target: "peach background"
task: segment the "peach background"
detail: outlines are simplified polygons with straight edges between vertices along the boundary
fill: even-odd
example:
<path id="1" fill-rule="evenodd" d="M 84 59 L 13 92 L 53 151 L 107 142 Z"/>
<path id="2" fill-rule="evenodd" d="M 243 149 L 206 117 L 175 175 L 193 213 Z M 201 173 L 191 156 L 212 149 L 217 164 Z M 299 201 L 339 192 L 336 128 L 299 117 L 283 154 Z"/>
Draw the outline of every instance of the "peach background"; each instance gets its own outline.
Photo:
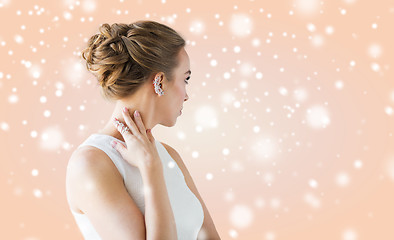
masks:
<path id="1" fill-rule="evenodd" d="M 183 113 L 172 128 L 158 126 L 152 130 L 156 139 L 168 143 L 180 153 L 194 180 L 212 216 L 222 239 L 344 239 L 394 239 L 394 169 L 393 114 L 394 102 L 393 45 L 394 2 L 386 0 L 372 1 L 349 0 L 335 1 L 299 0 L 277 1 L 144 1 L 140 0 L 102 1 L 95 0 L 31 1 L 0 0 L 0 153 L 1 198 L 0 238 L 29 240 L 48 239 L 83 239 L 67 206 L 65 191 L 65 175 L 67 162 L 73 150 L 91 134 L 98 131 L 109 119 L 114 105 L 101 97 L 94 78 L 84 67 L 79 52 L 102 23 L 131 22 L 141 19 L 151 19 L 167 24 L 182 34 L 188 41 L 187 50 L 191 60 L 192 79 L 187 87 L 190 98 L 184 105 Z"/>

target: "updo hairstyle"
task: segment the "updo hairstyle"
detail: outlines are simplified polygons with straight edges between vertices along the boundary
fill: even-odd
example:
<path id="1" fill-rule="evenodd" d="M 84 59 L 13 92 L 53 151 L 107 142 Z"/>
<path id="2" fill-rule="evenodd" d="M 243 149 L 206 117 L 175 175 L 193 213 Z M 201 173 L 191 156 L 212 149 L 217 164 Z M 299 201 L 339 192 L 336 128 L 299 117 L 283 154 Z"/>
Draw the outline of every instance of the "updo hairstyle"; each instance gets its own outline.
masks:
<path id="1" fill-rule="evenodd" d="M 87 69 L 95 75 L 101 88 L 101 94 L 105 99 L 116 100 L 124 98 L 131 95 L 139 89 L 147 80 L 152 78 L 157 72 L 163 72 L 168 80 L 172 82 L 173 76 L 173 70 L 177 67 L 178 63 L 177 56 L 181 48 L 185 46 L 185 41 L 176 31 L 169 27 L 154 21 L 145 21 L 141 20 L 131 24 L 115 23 L 111 25 L 104 23 L 99 28 L 100 33 L 94 35 L 89 39 L 87 48 L 80 53 L 85 61 Z M 130 42 L 129 47 L 121 40 L 124 35 Z"/>

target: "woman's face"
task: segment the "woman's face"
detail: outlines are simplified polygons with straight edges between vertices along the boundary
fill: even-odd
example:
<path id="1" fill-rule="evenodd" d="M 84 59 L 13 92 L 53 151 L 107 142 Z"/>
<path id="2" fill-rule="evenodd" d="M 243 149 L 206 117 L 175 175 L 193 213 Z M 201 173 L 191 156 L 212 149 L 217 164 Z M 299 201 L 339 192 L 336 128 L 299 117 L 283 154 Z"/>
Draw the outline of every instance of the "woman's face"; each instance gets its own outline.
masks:
<path id="1" fill-rule="evenodd" d="M 188 79 L 191 74 L 190 67 L 190 62 L 189 57 L 187 53 L 183 47 L 178 54 L 178 66 L 174 69 L 173 74 L 173 78 L 171 82 L 168 82 L 166 78 L 162 83 L 162 88 L 164 92 L 164 95 L 158 98 L 160 111 L 162 117 L 160 117 L 161 121 L 160 123 L 165 126 L 171 126 L 175 125 L 176 119 L 181 115 L 181 111 L 185 100 L 186 102 L 189 98 L 186 91 L 186 87 Z"/>

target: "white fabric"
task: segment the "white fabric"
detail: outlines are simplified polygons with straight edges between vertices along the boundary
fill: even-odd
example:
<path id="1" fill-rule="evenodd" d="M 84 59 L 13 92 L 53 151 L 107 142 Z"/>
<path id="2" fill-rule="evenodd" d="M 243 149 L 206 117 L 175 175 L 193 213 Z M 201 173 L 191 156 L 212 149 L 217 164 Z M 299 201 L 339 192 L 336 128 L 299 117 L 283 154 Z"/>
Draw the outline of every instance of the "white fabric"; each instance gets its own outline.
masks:
<path id="1" fill-rule="evenodd" d="M 196 239 L 203 223 L 204 217 L 203 209 L 198 199 L 188 187 L 186 183 L 183 175 L 177 164 L 168 153 L 165 148 L 159 141 L 155 140 L 156 148 L 162 162 L 165 181 L 171 206 L 174 214 L 178 238 L 180 240 L 189 240 Z M 111 147 L 110 142 L 113 140 L 121 141 L 111 136 L 102 134 L 92 134 L 77 148 L 87 145 L 93 146 L 105 152 L 111 159 L 124 179 L 124 183 L 130 195 L 144 216 L 145 210 L 145 205 L 143 191 L 143 182 L 140 174 L 139 169 L 127 163 L 116 150 Z M 102 240 L 85 214 L 75 212 L 70 209 L 79 228 L 85 240 Z"/>

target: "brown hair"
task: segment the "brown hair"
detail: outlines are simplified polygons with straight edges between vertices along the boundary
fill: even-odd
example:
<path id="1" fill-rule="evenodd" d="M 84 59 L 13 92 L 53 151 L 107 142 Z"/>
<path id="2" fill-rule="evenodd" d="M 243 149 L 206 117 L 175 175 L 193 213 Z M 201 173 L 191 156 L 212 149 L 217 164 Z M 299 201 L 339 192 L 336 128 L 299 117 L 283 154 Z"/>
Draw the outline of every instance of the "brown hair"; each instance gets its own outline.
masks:
<path id="1" fill-rule="evenodd" d="M 100 33 L 93 35 L 88 42 L 88 47 L 81 52 L 83 58 L 86 62 L 87 69 L 95 75 L 101 87 L 101 94 L 107 99 L 120 99 L 128 96 L 134 93 L 145 81 L 158 72 L 163 72 L 168 80 L 172 82 L 173 74 L 173 69 L 177 67 L 178 63 L 177 56 L 181 48 L 185 46 L 185 41 L 176 31 L 169 27 L 154 21 L 145 21 L 141 20 L 131 24 L 115 23 L 110 26 L 106 23 L 101 25 L 99 29 Z M 122 36 L 126 36 L 130 43 L 126 45 L 122 40 Z"/>

